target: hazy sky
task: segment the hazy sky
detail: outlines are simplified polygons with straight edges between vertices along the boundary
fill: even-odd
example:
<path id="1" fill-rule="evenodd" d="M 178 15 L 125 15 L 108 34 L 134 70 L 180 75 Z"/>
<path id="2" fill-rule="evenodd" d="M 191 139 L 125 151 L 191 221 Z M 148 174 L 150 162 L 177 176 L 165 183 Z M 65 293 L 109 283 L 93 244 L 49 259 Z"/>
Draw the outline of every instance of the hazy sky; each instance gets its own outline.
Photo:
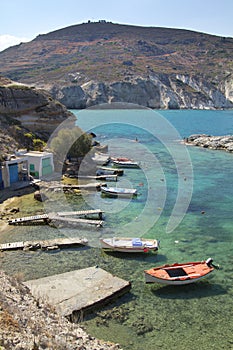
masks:
<path id="1" fill-rule="evenodd" d="M 89 20 L 96 21 L 103 19 L 116 23 L 146 26 L 178 28 L 182 28 L 223 36 L 228 36 L 233 37 L 233 0 L 112 0 L 41 0 L 37 1 L 31 0 L 9 0 L 1 2 L 0 11 L 0 51 L 9 46 L 34 39 L 38 34 L 42 34 L 71 25 L 86 22 Z"/>

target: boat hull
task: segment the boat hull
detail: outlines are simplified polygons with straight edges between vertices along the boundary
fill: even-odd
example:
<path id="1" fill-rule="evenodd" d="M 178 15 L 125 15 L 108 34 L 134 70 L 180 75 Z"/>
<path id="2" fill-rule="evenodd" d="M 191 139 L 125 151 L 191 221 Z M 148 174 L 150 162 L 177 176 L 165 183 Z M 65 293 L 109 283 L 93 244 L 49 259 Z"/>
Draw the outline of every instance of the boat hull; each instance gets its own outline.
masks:
<path id="1" fill-rule="evenodd" d="M 142 245 L 140 246 L 133 246 L 131 238 L 120 239 L 112 238 L 108 238 L 104 239 L 100 239 L 100 244 L 103 249 L 106 249 L 119 252 L 132 253 L 145 253 L 151 251 L 157 252 L 159 247 L 159 241 L 155 240 L 142 240 Z"/>
<path id="2" fill-rule="evenodd" d="M 139 168 L 139 164 L 137 162 L 121 161 L 112 161 L 112 164 L 117 167 L 124 168 Z"/>
<path id="3" fill-rule="evenodd" d="M 212 265 L 212 259 L 210 258 L 205 261 L 197 262 L 190 262 L 183 264 L 177 264 L 177 263 L 170 265 L 165 265 L 158 267 L 152 268 L 148 270 L 144 270 L 145 280 L 146 283 L 157 283 L 169 285 L 181 285 L 190 284 L 198 281 L 206 277 L 213 271 L 216 266 Z"/>
<path id="4" fill-rule="evenodd" d="M 185 285 L 193 283 L 198 281 L 206 277 L 206 274 L 205 276 L 201 276 L 194 279 L 176 280 L 171 281 L 173 280 L 160 279 L 152 276 L 145 273 L 145 281 L 147 284 L 152 283 L 158 283 L 168 285 Z"/>
<path id="5" fill-rule="evenodd" d="M 137 190 L 135 189 L 129 189 L 115 188 L 101 187 L 101 193 L 109 197 L 116 198 L 118 197 L 123 198 L 131 198 L 137 196 Z"/>

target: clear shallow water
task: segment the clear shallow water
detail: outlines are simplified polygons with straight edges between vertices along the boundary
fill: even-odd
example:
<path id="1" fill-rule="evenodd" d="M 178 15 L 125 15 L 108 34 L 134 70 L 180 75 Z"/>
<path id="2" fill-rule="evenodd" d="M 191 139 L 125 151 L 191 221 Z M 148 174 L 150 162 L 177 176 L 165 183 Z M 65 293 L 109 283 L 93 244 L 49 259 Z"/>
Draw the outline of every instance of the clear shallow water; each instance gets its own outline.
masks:
<path id="1" fill-rule="evenodd" d="M 105 211 L 105 227 L 101 229 L 73 229 L 67 228 L 59 229 L 42 226 L 13 228 L 7 235 L 1 234 L 1 241 L 17 241 L 23 239 L 51 238 L 60 235 L 87 235 L 92 247 L 52 252 L 8 252 L 0 255 L 2 267 L 11 274 L 23 273 L 25 279 L 40 277 L 95 265 L 132 282 L 132 291 L 110 305 L 106 309 L 88 317 L 84 323 L 88 331 L 94 336 L 119 343 L 126 349 L 132 350 L 151 349 L 175 350 L 190 349 L 233 349 L 233 322 L 232 318 L 233 298 L 232 250 L 233 232 L 232 214 L 233 204 L 233 155 L 219 151 L 214 151 L 188 146 L 186 151 L 176 140 L 194 133 L 205 133 L 214 135 L 233 134 L 233 111 L 159 111 L 159 117 L 152 111 L 127 110 L 115 111 L 86 111 L 76 111 L 79 127 L 96 132 L 98 141 L 109 145 L 111 154 L 131 156 L 140 160 L 142 164 L 142 169 L 127 169 L 117 185 L 136 187 L 139 193 L 138 198 L 130 202 L 126 200 L 102 198 L 99 193 L 84 196 L 68 197 L 58 194 L 50 198 L 46 210 L 64 210 L 68 207 L 80 209 L 88 207 L 102 207 Z M 202 260 L 211 256 L 221 266 L 221 270 L 213 272 L 209 278 L 198 283 L 182 287 L 163 287 L 159 285 L 145 285 L 144 281 L 143 270 L 153 266 L 178 261 Z M 122 234 L 160 238 L 161 246 L 158 254 L 132 255 L 102 252 L 97 246 L 99 236 Z M 176 213 L 180 222 L 171 232 L 167 232 L 168 223 L 172 216 L 180 188 L 181 194 Z M 32 213 L 35 208 L 28 197 L 23 208 L 24 212 Z M 191 191 L 190 203 L 188 200 Z"/>

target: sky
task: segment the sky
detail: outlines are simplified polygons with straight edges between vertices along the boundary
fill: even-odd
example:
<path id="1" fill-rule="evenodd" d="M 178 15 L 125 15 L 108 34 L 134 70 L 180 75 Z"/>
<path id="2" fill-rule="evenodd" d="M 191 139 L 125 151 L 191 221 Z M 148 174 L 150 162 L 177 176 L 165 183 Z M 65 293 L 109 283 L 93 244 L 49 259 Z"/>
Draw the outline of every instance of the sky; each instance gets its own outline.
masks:
<path id="1" fill-rule="evenodd" d="M 233 37 L 233 0 L 111 0 L 41 0 L 37 1 L 31 0 L 9 0 L 1 2 L 0 13 L 0 52 L 6 48 L 23 42 L 30 41 L 40 34 L 45 34 L 55 30 L 76 24 L 80 24 L 89 21 L 87 20 L 96 21 L 103 19 L 114 23 L 145 26 L 176 28 L 187 29 L 205 33 L 228 37 Z"/>

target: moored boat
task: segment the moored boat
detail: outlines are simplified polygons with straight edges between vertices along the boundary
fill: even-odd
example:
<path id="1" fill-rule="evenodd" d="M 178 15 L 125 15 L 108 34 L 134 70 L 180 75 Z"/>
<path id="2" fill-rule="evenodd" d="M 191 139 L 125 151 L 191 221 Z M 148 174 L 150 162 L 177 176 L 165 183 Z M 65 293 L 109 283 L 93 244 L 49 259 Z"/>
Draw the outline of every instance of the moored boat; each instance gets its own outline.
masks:
<path id="1" fill-rule="evenodd" d="M 147 252 L 152 251 L 157 251 L 159 247 L 159 241 L 154 239 L 137 238 L 123 237 L 114 237 L 110 238 L 100 238 L 100 242 L 101 246 L 103 249 L 107 249 L 115 251 L 131 253 Z"/>
<path id="2" fill-rule="evenodd" d="M 112 158 L 111 160 L 113 165 L 117 167 L 130 168 L 139 168 L 139 163 L 128 158 Z"/>
<path id="3" fill-rule="evenodd" d="M 110 156 L 108 154 L 102 153 L 98 153 L 96 152 L 92 158 L 93 162 L 97 165 L 104 165 L 108 164 L 110 160 Z"/>
<path id="4" fill-rule="evenodd" d="M 135 189 L 123 188 L 113 187 L 101 186 L 100 191 L 101 189 L 101 193 L 109 197 L 120 197 L 131 198 L 135 196 L 137 196 L 137 190 Z"/>
<path id="5" fill-rule="evenodd" d="M 148 270 L 144 270 L 145 278 L 146 283 L 158 283 L 170 285 L 183 285 L 192 283 L 198 281 L 203 278 L 210 274 L 214 269 L 220 267 L 213 265 L 213 258 L 209 258 L 205 261 L 181 263 L 180 264 L 176 263 L 170 265 L 168 264 L 159 267 L 155 267 Z"/>

